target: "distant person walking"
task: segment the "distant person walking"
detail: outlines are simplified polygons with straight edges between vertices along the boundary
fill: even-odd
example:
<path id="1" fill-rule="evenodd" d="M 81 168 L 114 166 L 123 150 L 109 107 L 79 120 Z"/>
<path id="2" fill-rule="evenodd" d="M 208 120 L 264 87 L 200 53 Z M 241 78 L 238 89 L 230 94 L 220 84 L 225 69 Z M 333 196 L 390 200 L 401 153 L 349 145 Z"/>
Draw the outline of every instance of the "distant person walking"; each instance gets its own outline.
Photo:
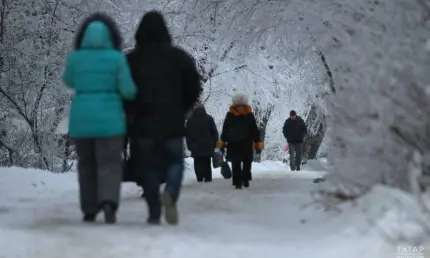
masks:
<path id="1" fill-rule="evenodd" d="M 299 171 L 301 165 L 302 147 L 304 138 L 307 132 L 307 128 L 305 122 L 301 117 L 297 115 L 295 110 L 290 110 L 290 116 L 285 122 L 283 128 L 283 134 L 286 139 L 289 146 L 290 163 L 290 167 L 292 171 L 296 170 Z"/>
<path id="2" fill-rule="evenodd" d="M 227 160 L 232 161 L 232 176 L 233 184 L 237 190 L 242 188 L 242 186 L 249 187 L 249 182 L 252 178 L 251 169 L 253 158 L 253 149 L 255 149 L 257 153 L 261 153 L 265 145 L 261 141 L 260 132 L 257 126 L 256 120 L 251 107 L 248 103 L 248 95 L 239 93 L 232 96 L 232 103 L 224 121 L 223 128 L 221 135 L 221 141 L 217 142 L 217 147 L 222 149 L 227 147 Z"/>
<path id="3" fill-rule="evenodd" d="M 196 176 L 198 182 L 212 182 L 212 172 L 211 159 L 213 156 L 219 136 L 213 117 L 206 113 L 206 111 L 203 105 L 198 105 L 189 119 L 186 124 L 186 141 L 188 149 L 189 149 L 194 160 L 194 168 Z"/>
<path id="4" fill-rule="evenodd" d="M 135 34 L 136 46 L 127 56 L 134 80 L 138 89 L 136 101 L 128 105 L 128 115 L 133 118 L 133 129 L 130 138 L 134 147 L 132 155 L 137 156 L 136 163 L 137 170 L 141 173 L 144 191 L 149 210 L 149 217 L 147 221 L 150 224 L 160 225 L 161 203 L 164 207 L 164 214 L 166 222 L 173 225 L 177 225 L 179 220 L 177 206 L 180 194 L 184 170 L 184 149 L 183 138 L 185 134 L 185 116 L 195 105 L 202 90 L 200 79 L 194 60 L 188 53 L 172 44 L 172 40 L 162 14 L 152 10 L 144 15 Z M 164 176 L 166 180 L 166 185 L 160 198 L 160 182 Z"/>
<path id="5" fill-rule="evenodd" d="M 69 132 L 74 141 L 78 158 L 78 168 L 79 188 L 81 209 L 84 215 L 83 220 L 87 222 L 94 222 L 99 211 L 103 209 L 106 223 L 115 223 L 120 200 L 120 187 L 122 179 L 122 156 L 124 137 L 126 133 L 126 124 L 122 98 L 131 100 L 135 97 L 136 89 L 125 57 L 121 51 L 121 38 L 115 22 L 108 16 L 96 13 L 86 19 L 77 34 L 73 53 L 68 57 L 63 77 L 64 83 L 75 91 L 70 113 Z"/>

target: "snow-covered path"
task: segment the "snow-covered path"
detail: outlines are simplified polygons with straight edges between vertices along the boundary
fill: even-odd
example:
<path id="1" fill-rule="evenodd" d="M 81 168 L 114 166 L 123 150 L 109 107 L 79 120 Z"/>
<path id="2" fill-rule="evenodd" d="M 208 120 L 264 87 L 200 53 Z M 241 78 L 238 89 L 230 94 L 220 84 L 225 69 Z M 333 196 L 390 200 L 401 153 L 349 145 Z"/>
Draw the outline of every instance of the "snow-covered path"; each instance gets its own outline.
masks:
<path id="1" fill-rule="evenodd" d="M 82 224 L 78 207 L 75 175 L 71 173 L 64 175 L 53 175 L 43 171 L 31 170 L 16 171 L 24 181 L 21 185 L 34 188 L 28 191 L 17 185 L 13 188 L 11 184 L 18 182 L 0 183 L 0 196 L 3 201 L 0 205 L 0 257 L 42 257 L 46 258 L 111 257 L 145 258 L 168 257 L 208 258 L 253 257 L 344 257 L 353 255 L 371 257 L 368 252 L 370 240 L 359 240 L 346 234 L 349 225 L 353 223 L 354 217 L 340 217 L 307 205 L 311 200 L 309 193 L 313 185 L 311 179 L 319 173 L 303 171 L 299 174 L 285 171 L 257 173 L 249 189 L 234 190 L 230 181 L 218 179 L 209 184 L 188 183 L 184 186 L 180 204 L 180 223 L 176 228 L 165 224 L 159 227 L 149 226 L 145 223 L 147 215 L 146 206 L 138 194 L 138 189 L 132 184 L 124 184 L 122 202 L 117 225 L 107 226 L 102 223 L 102 217 L 96 225 Z M 11 178 L 17 176 L 10 173 L 6 173 Z"/>

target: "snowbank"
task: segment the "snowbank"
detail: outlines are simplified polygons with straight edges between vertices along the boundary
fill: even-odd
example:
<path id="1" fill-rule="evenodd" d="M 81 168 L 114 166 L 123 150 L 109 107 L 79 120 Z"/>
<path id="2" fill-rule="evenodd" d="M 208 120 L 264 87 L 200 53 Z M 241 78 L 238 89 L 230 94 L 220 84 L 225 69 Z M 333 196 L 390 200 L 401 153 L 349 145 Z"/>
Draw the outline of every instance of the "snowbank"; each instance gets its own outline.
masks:
<path id="1" fill-rule="evenodd" d="M 24 202 L 32 200 L 51 198 L 58 198 L 58 194 L 67 191 L 77 190 L 77 180 L 76 173 L 72 173 L 57 174 L 37 169 L 25 169 L 17 167 L 9 167 L 11 168 L 0 167 L 0 194 L 2 203 L 9 200 L 14 201 L 20 201 Z"/>
<path id="2" fill-rule="evenodd" d="M 36 169 L 0 168 L 0 249 L 4 258 L 21 257 L 37 257 L 36 252 L 42 257 L 57 257 L 62 250 L 69 248 L 71 252 L 64 257 L 106 257 L 107 253 L 131 257 L 141 257 L 142 245 L 151 248 L 147 258 L 165 256 L 176 258 L 192 253 L 191 257 L 226 258 L 243 256 L 259 258 L 265 253 L 273 257 L 337 258 L 341 257 L 356 258 L 395 258 L 398 246 L 423 246 L 426 251 L 430 250 L 430 245 L 426 240 L 428 233 L 423 226 L 429 224 L 429 220 L 412 197 L 399 190 L 378 186 L 357 201 L 341 204 L 336 210 L 324 211 L 313 205 L 309 194 L 315 185 L 311 179 L 324 173 L 316 171 L 290 171 L 286 165 L 280 162 L 267 161 L 254 165 L 253 172 L 255 177 L 250 188 L 240 191 L 234 190 L 229 181 L 216 180 L 211 184 L 193 184 L 195 178 L 191 159 L 187 159 L 186 185 L 184 189 L 181 204 L 184 222 L 176 229 L 165 227 L 152 229 L 144 227 L 145 207 L 137 193 L 139 189 L 133 184 L 123 184 L 123 201 L 120 212 L 121 223 L 113 228 L 101 227 L 89 228 L 79 222 L 80 215 L 77 200 L 77 184 L 76 173 L 56 174 Z M 163 249 L 167 240 L 172 246 L 174 253 Z M 20 242 L 19 247 L 10 246 L 10 242 Z M 214 177 L 221 178 L 219 170 L 215 170 Z M 37 246 L 33 243 L 36 235 L 39 240 Z M 196 246 L 200 248 L 196 254 L 192 251 Z M 26 251 L 28 256 L 16 256 Z M 224 221 L 232 221 L 227 228 Z M 104 251 L 97 253 L 94 246 Z M 222 253 L 215 252 L 220 248 L 224 249 Z M 75 243 L 72 250 L 71 242 Z"/>
<path id="3" fill-rule="evenodd" d="M 353 216 L 353 214 L 358 212 L 364 218 L 361 224 L 354 225 L 355 232 L 365 232 L 370 229 L 383 236 L 387 240 L 401 244 L 402 242 L 407 240 L 409 245 L 412 244 L 418 245 L 423 243 L 430 235 L 430 218 L 425 213 L 413 196 L 400 190 L 387 187 L 381 185 L 377 185 L 367 194 L 355 202 L 344 204 L 338 207 L 344 212 L 343 216 Z"/>
<path id="4" fill-rule="evenodd" d="M 304 170 L 313 171 L 327 171 L 328 166 L 327 164 L 327 160 L 325 159 L 322 159 L 318 160 L 308 160 L 307 163 L 302 166 L 303 171 Z"/>
<path id="5" fill-rule="evenodd" d="M 364 248 L 363 250 L 366 254 L 365 257 L 407 257 L 403 254 L 398 252 L 398 248 L 407 247 L 423 248 L 427 252 L 419 254 L 415 253 L 408 257 L 428 257 L 423 254 L 430 254 L 430 221 L 428 215 L 420 207 L 417 201 L 410 195 L 400 190 L 378 185 L 373 188 L 369 193 L 355 201 L 343 203 L 332 210 L 334 216 L 337 223 L 349 225 L 340 232 L 343 236 L 356 238 L 362 236 L 358 240 Z M 346 252 L 344 257 L 350 257 Z"/>

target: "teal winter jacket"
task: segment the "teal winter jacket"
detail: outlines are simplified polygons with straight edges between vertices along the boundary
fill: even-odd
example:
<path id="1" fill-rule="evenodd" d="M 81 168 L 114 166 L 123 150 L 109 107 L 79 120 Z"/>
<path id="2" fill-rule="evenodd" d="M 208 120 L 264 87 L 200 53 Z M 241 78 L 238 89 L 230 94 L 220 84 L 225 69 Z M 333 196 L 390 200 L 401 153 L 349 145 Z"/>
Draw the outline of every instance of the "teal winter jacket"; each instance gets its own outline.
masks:
<path id="1" fill-rule="evenodd" d="M 82 138 L 92 138 L 122 136 L 126 134 L 126 129 L 125 112 L 123 106 L 123 99 L 129 100 L 133 100 L 137 90 L 132 78 L 125 56 L 118 50 L 114 49 L 112 40 L 109 28 L 102 21 L 93 21 L 88 25 L 83 33 L 82 40 L 80 48 L 75 51 L 68 57 L 63 78 L 64 83 L 75 91 L 70 112 L 69 133 L 71 137 Z"/>

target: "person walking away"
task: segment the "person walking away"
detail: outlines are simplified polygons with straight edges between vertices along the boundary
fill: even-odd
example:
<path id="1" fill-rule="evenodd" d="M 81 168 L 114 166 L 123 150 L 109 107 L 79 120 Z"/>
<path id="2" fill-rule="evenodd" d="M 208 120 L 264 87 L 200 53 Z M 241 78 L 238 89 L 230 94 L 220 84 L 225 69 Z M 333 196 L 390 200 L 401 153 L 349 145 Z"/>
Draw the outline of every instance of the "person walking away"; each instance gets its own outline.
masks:
<path id="1" fill-rule="evenodd" d="M 227 148 L 227 159 L 232 162 L 232 175 L 233 184 L 237 190 L 242 188 L 242 186 L 249 187 L 249 182 L 251 178 L 251 169 L 253 158 L 253 148 L 260 154 L 265 145 L 261 141 L 260 133 L 251 107 L 248 103 L 248 98 L 246 94 L 238 93 L 232 96 L 232 103 L 224 121 L 223 127 L 221 135 L 221 139 L 217 144 L 217 148 Z"/>
<path id="2" fill-rule="evenodd" d="M 301 162 L 302 148 L 304 138 L 307 132 L 307 128 L 305 122 L 301 117 L 297 115 L 295 110 L 290 110 L 290 116 L 285 122 L 283 128 L 283 134 L 286 139 L 289 146 L 290 163 L 290 167 L 293 172 L 295 170 L 300 171 Z"/>
<path id="3" fill-rule="evenodd" d="M 136 141 L 136 150 L 139 157 L 137 167 L 142 176 L 142 180 L 149 211 L 148 224 L 160 224 L 161 206 L 164 205 L 164 215 L 166 222 L 172 225 L 178 224 L 179 220 L 177 205 L 179 199 L 184 170 L 184 146 L 183 138 L 185 134 L 185 116 L 195 105 L 202 90 L 199 73 L 192 57 L 183 50 L 173 45 L 171 37 L 162 14 L 156 11 L 151 11 L 144 15 L 135 34 L 136 46 L 127 56 L 134 80 L 138 89 L 137 97 L 133 104 L 132 110 L 134 119 L 134 133 L 131 137 L 132 141 Z M 164 190 L 160 198 L 160 181 L 164 175 L 166 179 Z"/>
<path id="4" fill-rule="evenodd" d="M 136 87 L 132 79 L 127 61 L 121 50 L 121 37 L 115 22 L 106 15 L 97 13 L 88 17 L 83 23 L 75 38 L 75 49 L 68 58 L 63 76 L 64 84 L 75 90 L 70 113 L 69 132 L 74 141 L 78 158 L 78 174 L 80 202 L 84 222 L 94 222 L 98 212 L 103 209 L 106 223 L 115 223 L 120 200 L 120 187 L 122 179 L 122 159 L 123 143 L 126 132 L 126 126 L 122 98 L 132 100 L 136 94 Z"/>
<path id="5" fill-rule="evenodd" d="M 212 173 L 211 158 L 213 157 L 216 144 L 219 138 L 218 132 L 213 117 L 206 113 L 206 111 L 203 105 L 198 105 L 189 119 L 186 124 L 185 136 L 188 149 L 189 149 L 194 160 L 194 166 L 196 177 L 198 182 L 212 182 Z"/>

